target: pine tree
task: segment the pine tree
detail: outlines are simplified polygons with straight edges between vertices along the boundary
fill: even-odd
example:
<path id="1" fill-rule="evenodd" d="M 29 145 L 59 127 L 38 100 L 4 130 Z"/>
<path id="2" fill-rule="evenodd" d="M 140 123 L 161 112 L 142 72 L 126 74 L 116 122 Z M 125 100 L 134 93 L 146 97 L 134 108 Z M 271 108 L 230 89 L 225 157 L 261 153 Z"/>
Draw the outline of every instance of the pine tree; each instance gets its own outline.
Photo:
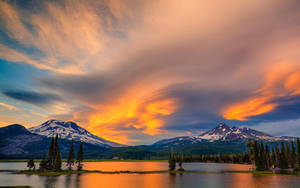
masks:
<path id="1" fill-rule="evenodd" d="M 293 168 L 295 168 L 296 160 L 296 154 L 294 142 L 292 140 L 291 144 L 291 148 L 292 147 L 290 159 L 292 161 L 290 161 L 292 169 Z"/>
<path id="2" fill-rule="evenodd" d="M 62 162 L 61 158 L 61 154 L 60 152 L 58 139 L 58 135 L 57 133 L 55 140 L 54 155 L 55 153 L 54 164 L 54 170 L 56 171 L 60 171 L 61 169 Z"/>
<path id="3" fill-rule="evenodd" d="M 34 159 L 30 159 L 27 163 L 27 166 L 30 171 L 32 169 L 35 170 L 35 164 L 33 160 Z"/>
<path id="4" fill-rule="evenodd" d="M 260 158 L 259 155 L 259 147 L 256 140 L 255 142 L 254 140 L 253 145 L 254 162 L 256 167 L 256 170 L 261 170 L 261 160 L 258 158 Z"/>
<path id="5" fill-rule="evenodd" d="M 300 169 L 300 140 L 298 137 L 297 139 L 297 165 L 299 171 Z"/>
<path id="6" fill-rule="evenodd" d="M 44 154 L 44 156 L 40 163 L 40 167 L 39 170 L 42 170 L 40 171 L 45 170 L 46 170 L 47 167 L 46 162 L 46 157 Z"/>
<path id="7" fill-rule="evenodd" d="M 72 170 L 72 167 L 74 163 L 74 147 L 73 140 L 72 140 L 70 148 L 68 155 L 67 164 L 69 170 Z"/>
<path id="8" fill-rule="evenodd" d="M 48 165 L 47 163 L 48 168 L 53 169 L 54 167 L 55 152 L 54 137 L 52 137 L 48 153 Z M 46 162 L 46 159 L 45 160 Z"/>
<path id="9" fill-rule="evenodd" d="M 179 157 L 178 166 L 179 164 L 179 169 L 177 170 L 181 171 L 185 171 L 184 170 L 182 166 L 183 160 L 183 155 L 180 155 Z M 217 155 L 217 157 L 218 157 L 218 156 Z"/>
<path id="10" fill-rule="evenodd" d="M 261 164 L 261 170 L 266 170 L 267 168 L 266 154 L 264 145 L 261 141 L 259 148 L 260 154 L 258 155 L 260 155 L 259 159 Z"/>
<path id="11" fill-rule="evenodd" d="M 291 165 L 291 156 L 290 147 L 288 143 L 286 143 L 286 154 L 285 152 L 287 162 L 287 166 L 290 167 Z"/>
<path id="12" fill-rule="evenodd" d="M 171 151 L 169 155 L 169 161 L 168 159 L 169 167 L 170 172 L 171 171 L 175 170 L 176 166 L 176 162 L 174 154 L 172 148 Z"/>
<path id="13" fill-rule="evenodd" d="M 280 163 L 279 161 L 280 165 L 279 163 L 281 169 L 287 169 L 288 167 L 288 165 L 286 155 L 286 151 L 285 146 L 283 142 L 281 142 L 281 146 L 280 159 Z"/>
<path id="14" fill-rule="evenodd" d="M 58 153 L 57 151 L 56 156 L 54 162 L 54 170 L 56 171 L 60 171 L 61 169 L 62 162 L 61 159 L 60 151 L 58 149 Z"/>
<path id="15" fill-rule="evenodd" d="M 277 145 L 275 149 L 275 154 L 276 162 L 275 167 L 278 168 L 280 167 L 280 157 L 281 159 L 280 155 L 281 156 L 279 147 Z"/>
<path id="16" fill-rule="evenodd" d="M 254 158 L 255 162 L 256 170 L 259 171 L 265 170 L 264 163 L 264 148 L 262 143 L 260 144 L 257 143 L 257 141 L 254 141 L 253 149 L 254 153 Z"/>
<path id="17" fill-rule="evenodd" d="M 81 142 L 80 145 L 77 155 L 77 169 L 78 171 L 82 170 L 82 166 L 84 165 L 82 165 L 83 157 L 83 147 Z"/>
<path id="18" fill-rule="evenodd" d="M 265 151 L 266 163 L 266 169 L 270 169 L 271 167 L 271 162 L 272 164 L 271 159 L 269 148 L 267 144 L 265 147 Z"/>
<path id="19" fill-rule="evenodd" d="M 247 143 L 247 147 L 249 148 L 250 156 L 251 161 L 254 161 L 254 149 L 253 144 L 254 144 L 252 140 L 248 140 Z"/>
<path id="20" fill-rule="evenodd" d="M 272 154 L 271 155 L 272 163 L 271 163 L 273 168 L 277 167 L 276 166 L 276 155 L 275 150 L 276 149 L 272 148 Z"/>

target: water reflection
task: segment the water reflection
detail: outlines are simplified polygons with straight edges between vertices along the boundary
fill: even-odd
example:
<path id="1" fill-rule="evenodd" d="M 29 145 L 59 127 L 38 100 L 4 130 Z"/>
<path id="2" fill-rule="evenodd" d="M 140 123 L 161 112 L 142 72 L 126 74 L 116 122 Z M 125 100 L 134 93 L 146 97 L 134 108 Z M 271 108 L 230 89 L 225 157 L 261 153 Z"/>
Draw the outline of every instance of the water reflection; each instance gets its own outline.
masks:
<path id="1" fill-rule="evenodd" d="M 84 162 L 84 169 L 89 170 L 93 170 L 112 171 L 127 171 L 125 170 L 134 171 L 153 171 L 164 170 L 168 169 L 168 163 L 164 162 L 119 162 L 115 161 L 117 162 Z"/>
<path id="2" fill-rule="evenodd" d="M 71 175 L 66 175 L 65 178 L 65 187 L 71 187 Z"/>
<path id="3" fill-rule="evenodd" d="M 40 178 L 45 179 L 41 181 L 44 182 L 44 187 L 47 188 L 55 188 L 58 180 L 58 177 L 52 176 L 44 176 Z"/>
<path id="4" fill-rule="evenodd" d="M 142 188 L 153 188 L 153 187 L 157 188 L 174 187 L 175 185 L 176 180 L 176 176 L 167 174 L 113 174 L 115 175 L 107 174 L 83 174 L 81 179 L 82 187 L 96 188 L 99 187 L 110 187 L 115 188 L 113 187 L 120 188 L 118 187 L 131 188 L 137 187 Z"/>
<path id="5" fill-rule="evenodd" d="M 75 174 L 75 186 L 73 187 L 77 188 L 80 188 L 81 186 L 81 181 L 80 180 L 81 174 L 77 174 L 76 176 Z"/>
<path id="6" fill-rule="evenodd" d="M 168 169 L 168 163 L 166 162 L 121 162 L 117 161 L 115 162 L 84 162 L 84 169 L 86 170 L 90 170 L 113 171 L 119 171 L 123 170 L 136 171 L 153 171 L 164 170 Z M 214 163 L 184 163 L 183 165 L 185 170 L 196 170 L 212 172 L 216 172 L 226 170 L 249 170 L 250 167 L 251 169 L 251 165 L 230 164 Z M 13 163 L 0 163 L 0 169 L 3 170 L 22 170 L 27 169 L 26 164 L 27 166 L 26 162 L 21 162 L 15 163 L 11 162 Z M 62 168 L 66 168 L 66 164 L 64 163 Z M 36 165 L 38 166 L 38 162 Z"/>

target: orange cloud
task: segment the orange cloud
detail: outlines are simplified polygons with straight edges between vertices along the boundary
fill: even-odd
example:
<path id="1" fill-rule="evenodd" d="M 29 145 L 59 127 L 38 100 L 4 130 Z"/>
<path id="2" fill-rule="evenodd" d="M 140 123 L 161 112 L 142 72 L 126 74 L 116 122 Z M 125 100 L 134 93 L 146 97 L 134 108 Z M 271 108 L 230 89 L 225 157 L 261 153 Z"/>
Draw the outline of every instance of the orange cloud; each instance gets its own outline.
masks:
<path id="1" fill-rule="evenodd" d="M 259 98 L 255 98 L 248 100 L 244 101 L 240 103 L 229 107 L 225 109 L 223 116 L 227 119 L 231 119 L 238 120 L 242 121 L 247 120 L 247 117 L 253 116 L 266 113 L 271 111 L 277 106 L 274 104 L 268 104 L 269 98 L 270 97 L 257 97 Z"/>
<path id="2" fill-rule="evenodd" d="M 89 125 L 88 129 L 92 132 L 104 138 L 109 138 L 109 140 L 116 141 L 123 143 L 128 143 L 133 142 L 127 136 L 120 136 L 120 131 L 124 135 L 127 133 L 132 133 L 136 131 L 142 132 L 149 135 L 155 135 L 160 134 L 164 132 L 161 128 L 165 125 L 165 117 L 175 112 L 177 108 L 176 100 L 172 98 L 155 100 L 155 101 L 146 102 L 142 100 L 138 100 L 134 98 L 130 99 L 127 98 L 117 103 L 109 105 L 104 105 L 98 108 L 97 112 L 90 115 L 89 121 Z"/>
<path id="3" fill-rule="evenodd" d="M 284 84 L 284 86 L 290 93 L 291 91 L 291 95 L 299 95 L 300 93 L 300 72 L 295 72 L 288 76 Z"/>
<path id="4" fill-rule="evenodd" d="M 275 109 L 278 105 L 274 99 L 281 97 L 286 97 L 291 96 L 300 95 L 300 76 L 299 67 L 295 64 L 289 62 L 285 62 L 276 64 L 266 73 L 265 78 L 264 86 L 253 93 L 256 95 L 236 104 L 231 105 L 225 108 L 222 113 L 224 118 L 232 120 L 238 120 L 243 121 L 248 119 L 249 117 L 262 114 L 267 113 Z"/>

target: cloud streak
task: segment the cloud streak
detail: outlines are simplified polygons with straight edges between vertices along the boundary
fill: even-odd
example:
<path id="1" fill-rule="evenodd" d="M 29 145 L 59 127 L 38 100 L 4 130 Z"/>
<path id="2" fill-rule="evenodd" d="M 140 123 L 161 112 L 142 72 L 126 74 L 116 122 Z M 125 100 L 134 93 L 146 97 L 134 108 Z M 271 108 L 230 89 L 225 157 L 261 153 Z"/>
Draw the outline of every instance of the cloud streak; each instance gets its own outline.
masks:
<path id="1" fill-rule="evenodd" d="M 17 110 L 19 109 L 15 106 L 4 103 L 0 102 L 0 106 L 1 106 L 9 110 Z"/>
<path id="2" fill-rule="evenodd" d="M 59 97 L 56 96 L 52 94 L 48 94 L 40 93 L 29 91 L 24 91 L 18 90 L 20 91 L 5 91 L 1 93 L 5 95 L 5 96 L 18 100 L 26 102 L 37 105 L 43 105 L 51 103 L 52 101 L 59 100 Z"/>

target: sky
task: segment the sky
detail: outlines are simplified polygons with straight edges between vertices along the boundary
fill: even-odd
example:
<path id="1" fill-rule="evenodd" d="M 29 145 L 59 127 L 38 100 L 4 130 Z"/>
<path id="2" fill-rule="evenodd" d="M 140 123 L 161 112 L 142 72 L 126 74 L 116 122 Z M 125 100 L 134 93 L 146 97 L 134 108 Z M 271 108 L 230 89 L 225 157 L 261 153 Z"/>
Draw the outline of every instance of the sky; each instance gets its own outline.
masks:
<path id="1" fill-rule="evenodd" d="M 150 144 L 160 139 L 186 135 L 197 135 L 206 130 L 215 127 L 219 122 L 224 122 L 231 126 L 245 126 L 269 133 L 276 136 L 300 136 L 300 2 L 296 0 L 274 0 L 270 1 L 252 0 L 230 0 L 226 1 L 212 0 L 101 0 L 97 1 L 87 0 L 14 0 L 0 0 L 0 127 L 15 123 L 21 124 L 28 128 L 38 125 L 50 119 L 75 122 L 94 134 L 109 140 L 131 145 Z"/>

